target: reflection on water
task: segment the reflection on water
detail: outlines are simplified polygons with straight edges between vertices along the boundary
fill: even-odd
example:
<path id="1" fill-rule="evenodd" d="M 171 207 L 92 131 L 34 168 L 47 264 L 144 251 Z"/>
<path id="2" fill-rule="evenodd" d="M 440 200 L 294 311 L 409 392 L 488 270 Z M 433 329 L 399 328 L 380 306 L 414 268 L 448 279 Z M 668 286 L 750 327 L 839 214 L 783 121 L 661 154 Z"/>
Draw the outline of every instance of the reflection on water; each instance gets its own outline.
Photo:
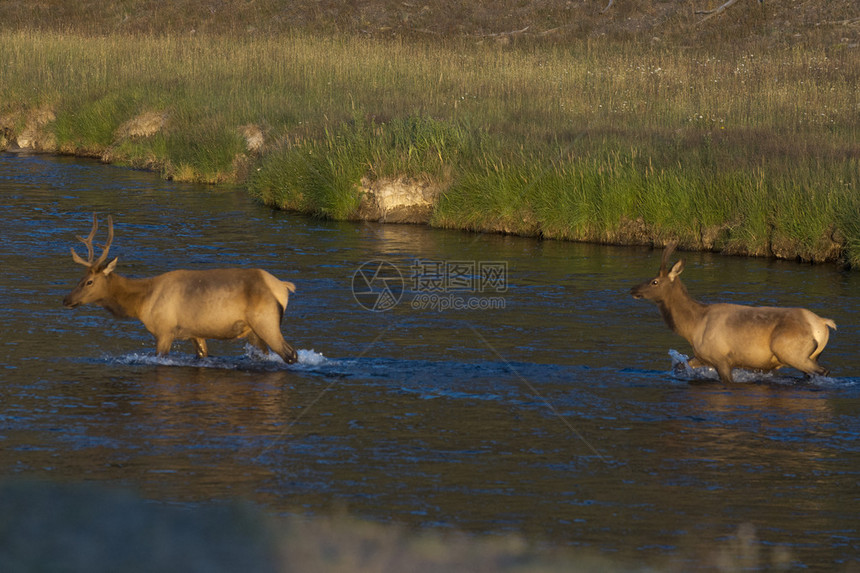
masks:
<path id="1" fill-rule="evenodd" d="M 659 252 L 432 230 L 423 227 L 325 222 L 267 210 L 252 203 L 240 192 L 164 182 L 148 174 L 63 159 L 4 155 L 0 157 L 2 338 L 0 342 L 0 459 L 5 475 L 100 481 L 134 487 L 154 498 L 181 502 L 242 497 L 280 512 L 323 513 L 344 508 L 362 518 L 479 532 L 517 532 L 535 540 L 597 549 L 627 560 L 660 564 L 675 554 L 698 555 L 750 522 L 765 546 L 787 546 L 795 563 L 828 570 L 859 554 L 857 479 L 860 462 L 860 360 L 856 351 L 860 321 L 860 273 L 782 262 L 687 254 L 686 284 L 693 295 L 708 301 L 807 306 L 839 323 L 822 358 L 833 378 L 804 381 L 796 371 L 731 386 L 673 375 L 669 349 L 690 353 L 685 342 L 667 330 L 653 306 L 630 298 L 629 287 L 652 275 L 659 263 Z M 168 360 L 155 357 L 152 337 L 135 321 L 117 321 L 99 308 L 62 309 L 61 301 L 80 276 L 68 253 L 76 234 L 88 231 L 92 211 L 114 214 L 119 273 L 142 277 L 177 268 L 256 265 L 298 285 L 283 322 L 284 336 L 300 350 L 300 363 L 290 366 L 231 341 L 211 344 L 212 358 L 197 361 L 190 345 L 177 344 Z M 445 311 L 412 308 L 416 260 L 443 262 L 507 262 L 502 309 Z M 351 281 L 362 262 L 380 259 L 395 265 L 404 277 L 404 300 L 388 313 L 366 311 L 352 296 Z M 468 287 L 456 292 L 464 298 L 489 295 Z"/>

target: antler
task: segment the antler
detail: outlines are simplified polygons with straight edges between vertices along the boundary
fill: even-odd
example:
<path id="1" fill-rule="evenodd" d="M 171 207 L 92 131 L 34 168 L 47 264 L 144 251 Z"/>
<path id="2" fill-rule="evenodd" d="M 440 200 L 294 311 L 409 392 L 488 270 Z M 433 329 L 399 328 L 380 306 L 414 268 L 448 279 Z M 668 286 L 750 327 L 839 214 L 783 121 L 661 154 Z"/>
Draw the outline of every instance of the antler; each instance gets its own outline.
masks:
<path id="1" fill-rule="evenodd" d="M 113 229 L 112 216 L 108 214 L 108 233 L 107 240 L 103 248 L 102 254 L 100 256 L 94 264 L 94 266 L 98 267 L 105 262 L 108 256 L 109 250 L 112 243 L 114 234 Z"/>
<path id="2" fill-rule="evenodd" d="M 98 229 L 97 215 L 93 213 L 93 226 L 87 238 L 76 236 L 87 248 L 88 252 L 88 257 L 86 260 L 76 253 L 75 249 L 71 247 L 71 253 L 74 261 L 79 264 L 92 268 L 98 268 L 107 258 L 108 254 L 113 238 L 113 230 L 112 217 L 108 215 L 108 236 L 101 255 L 98 259 L 94 261 L 94 249 L 93 240 Z"/>

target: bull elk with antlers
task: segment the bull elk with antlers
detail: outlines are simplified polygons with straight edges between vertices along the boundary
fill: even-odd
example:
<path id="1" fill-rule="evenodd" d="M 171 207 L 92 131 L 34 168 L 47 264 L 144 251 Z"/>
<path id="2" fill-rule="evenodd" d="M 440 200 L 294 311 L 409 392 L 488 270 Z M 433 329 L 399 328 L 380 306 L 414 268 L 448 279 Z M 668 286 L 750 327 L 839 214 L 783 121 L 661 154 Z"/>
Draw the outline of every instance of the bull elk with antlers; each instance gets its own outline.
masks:
<path id="1" fill-rule="evenodd" d="M 105 264 L 113 238 L 113 219 L 108 216 L 108 236 L 101 255 L 95 260 L 93 241 L 98 229 L 97 217 L 94 213 L 92 228 L 87 238 L 77 237 L 88 249 L 88 258 L 84 259 L 71 248 L 73 261 L 87 267 L 87 272 L 75 288 L 65 297 L 63 304 L 68 308 L 75 308 L 83 304 L 95 304 L 103 307 L 117 317 L 139 319 L 156 339 L 156 348 L 159 355 L 167 355 L 174 340 L 192 340 L 198 357 L 208 356 L 206 339 L 226 340 L 247 337 L 250 342 L 266 353 L 270 347 L 287 363 L 297 362 L 296 350 L 284 340 L 279 326 L 290 294 L 296 290 L 293 283 L 280 280 L 264 270 L 235 268 L 203 270 L 175 270 L 151 278 L 131 279 L 123 277 L 114 272 L 118 257 Z"/>
<path id="2" fill-rule="evenodd" d="M 671 243 L 663 252 L 661 266 L 657 276 L 631 289 L 632 297 L 639 299 L 644 298 L 655 302 L 668 326 L 692 345 L 695 357 L 689 362 L 691 366 L 714 366 L 723 382 L 733 382 L 732 368 L 747 368 L 755 370 L 770 371 L 786 366 L 791 366 L 809 375 L 813 374 L 826 375 L 828 371 L 816 362 L 828 342 L 830 329 L 836 329 L 835 322 L 802 308 L 755 307 L 721 303 L 705 304 L 692 299 L 679 277 L 684 267 L 684 260 L 679 260 L 669 270 L 668 261 L 676 245 Z"/>

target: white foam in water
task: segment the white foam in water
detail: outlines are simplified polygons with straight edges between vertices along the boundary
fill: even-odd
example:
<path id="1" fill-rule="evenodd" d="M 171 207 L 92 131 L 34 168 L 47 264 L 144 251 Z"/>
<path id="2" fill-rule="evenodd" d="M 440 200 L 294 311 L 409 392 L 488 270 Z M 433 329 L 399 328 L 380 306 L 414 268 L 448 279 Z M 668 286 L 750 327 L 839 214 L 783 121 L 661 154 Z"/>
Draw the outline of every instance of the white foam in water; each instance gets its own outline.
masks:
<path id="1" fill-rule="evenodd" d="M 821 386 L 840 385 L 840 382 L 836 379 L 825 376 L 814 375 L 808 378 L 800 378 L 780 373 L 779 371 L 759 372 L 735 368 L 733 372 L 734 383 L 764 382 L 768 383 L 793 385 L 801 382 L 809 384 Z M 685 380 L 719 380 L 719 376 L 715 368 L 708 366 L 692 367 L 689 363 L 689 358 L 673 349 L 668 351 L 672 362 L 672 372 L 677 378 Z"/>
<path id="2" fill-rule="evenodd" d="M 165 356 L 160 356 L 156 354 L 140 353 L 130 353 L 117 357 L 106 356 L 105 360 L 109 362 L 125 365 L 138 366 L 175 366 L 177 367 L 188 366 L 199 368 L 237 369 L 240 365 L 233 360 L 222 357 L 216 357 L 198 358 L 194 355 L 176 353 Z"/>
<path id="3" fill-rule="evenodd" d="M 241 369 L 249 366 L 249 363 L 267 363 L 272 365 L 288 367 L 278 354 L 271 352 L 263 352 L 253 345 L 247 344 L 244 349 L 244 355 L 240 357 L 214 357 L 198 358 L 194 355 L 175 353 L 164 356 L 160 356 L 153 353 L 129 353 L 118 357 L 108 356 L 103 357 L 106 361 L 124 365 L 145 366 L 188 366 L 202 368 Z M 297 352 L 298 358 L 296 366 L 317 367 L 323 366 L 332 362 L 321 353 L 311 350 L 300 349 Z"/>
<path id="4" fill-rule="evenodd" d="M 265 353 L 255 346 L 248 343 L 244 346 L 245 356 L 246 357 L 256 361 L 275 362 L 283 362 L 283 360 L 275 353 L 270 350 Z"/>
<path id="5" fill-rule="evenodd" d="M 137 353 L 130 353 L 117 357 L 104 356 L 107 361 L 125 365 L 153 365 L 176 366 L 180 366 L 191 365 L 188 357 L 180 355 L 170 356 L 160 356 L 155 354 Z"/>
<path id="6" fill-rule="evenodd" d="M 324 365 L 329 362 L 329 359 L 325 358 L 323 354 L 314 350 L 297 349 L 297 365 L 315 367 Z M 284 363 L 279 355 L 270 350 L 266 353 L 262 352 L 256 347 L 250 344 L 246 344 L 245 349 L 246 356 L 255 360 L 261 360 L 269 362 L 275 362 Z"/>
<path id="7" fill-rule="evenodd" d="M 677 377 L 686 380 L 719 380 L 718 374 L 714 368 L 709 366 L 704 366 L 695 368 L 690 366 L 688 357 L 671 348 L 668 352 L 672 362 L 672 373 Z"/>
<path id="8" fill-rule="evenodd" d="M 315 367 L 324 365 L 330 362 L 322 353 L 315 352 L 313 349 L 310 350 L 300 349 L 297 351 L 298 357 L 298 364 Z"/>

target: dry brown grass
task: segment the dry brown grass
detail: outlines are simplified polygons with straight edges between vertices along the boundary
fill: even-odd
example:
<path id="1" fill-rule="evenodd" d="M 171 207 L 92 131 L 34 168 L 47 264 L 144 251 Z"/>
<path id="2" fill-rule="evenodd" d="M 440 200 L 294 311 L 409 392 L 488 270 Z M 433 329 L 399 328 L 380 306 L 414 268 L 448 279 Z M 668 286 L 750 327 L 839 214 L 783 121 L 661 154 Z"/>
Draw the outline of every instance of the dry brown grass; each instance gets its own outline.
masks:
<path id="1" fill-rule="evenodd" d="M 705 21 L 702 12 L 718 7 L 724 0 L 616 0 L 607 11 L 608 0 L 540 0 L 536 1 L 502 0 L 490 3 L 443 0 L 192 0 L 119 2 L 50 0 L 5 0 L 0 3 L 0 28 L 36 28 L 54 30 L 73 30 L 86 33 L 205 34 L 276 35 L 291 31 L 315 31 L 417 39 L 460 38 L 478 42 L 518 43 L 545 42 L 556 44 L 588 38 L 608 37 L 617 39 L 679 42 L 686 45 L 703 46 L 729 43 L 741 47 L 781 44 L 823 43 L 837 47 L 860 43 L 860 4 L 853 0 L 740 1 L 718 16 Z"/>

